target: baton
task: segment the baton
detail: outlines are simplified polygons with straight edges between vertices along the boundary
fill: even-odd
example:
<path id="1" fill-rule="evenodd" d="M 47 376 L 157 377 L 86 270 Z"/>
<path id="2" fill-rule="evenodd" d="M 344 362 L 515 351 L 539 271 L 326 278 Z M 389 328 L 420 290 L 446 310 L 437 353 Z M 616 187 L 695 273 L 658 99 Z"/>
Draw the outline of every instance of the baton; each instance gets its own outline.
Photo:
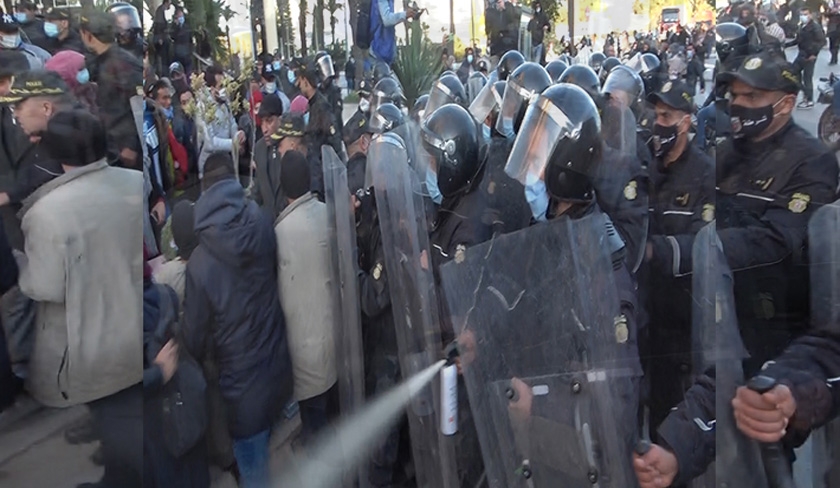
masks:
<path id="1" fill-rule="evenodd" d="M 768 482 L 770 488 L 795 488 L 791 467 L 780 442 L 773 443 L 761 443 L 761 453 L 765 472 Z M 747 384 L 748 388 L 760 394 L 766 393 L 777 385 L 777 381 L 773 378 L 759 375 L 749 380 Z"/>

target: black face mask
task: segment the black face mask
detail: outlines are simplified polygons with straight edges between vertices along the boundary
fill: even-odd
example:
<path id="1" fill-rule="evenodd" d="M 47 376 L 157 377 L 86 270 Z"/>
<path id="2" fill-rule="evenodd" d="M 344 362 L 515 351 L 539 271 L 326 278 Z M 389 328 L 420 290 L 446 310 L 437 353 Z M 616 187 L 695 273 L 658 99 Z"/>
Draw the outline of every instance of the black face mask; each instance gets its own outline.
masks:
<path id="1" fill-rule="evenodd" d="M 735 139 L 739 139 L 744 138 L 751 139 L 756 137 L 765 131 L 772 121 L 774 117 L 774 109 L 777 102 L 774 104 L 756 108 L 750 108 L 735 104 L 730 104 L 730 115 L 732 126 L 733 135 Z"/>
<path id="2" fill-rule="evenodd" d="M 676 143 L 678 135 L 678 124 L 667 126 L 656 124 L 653 125 L 653 140 L 655 156 L 660 158 L 670 153 Z"/>

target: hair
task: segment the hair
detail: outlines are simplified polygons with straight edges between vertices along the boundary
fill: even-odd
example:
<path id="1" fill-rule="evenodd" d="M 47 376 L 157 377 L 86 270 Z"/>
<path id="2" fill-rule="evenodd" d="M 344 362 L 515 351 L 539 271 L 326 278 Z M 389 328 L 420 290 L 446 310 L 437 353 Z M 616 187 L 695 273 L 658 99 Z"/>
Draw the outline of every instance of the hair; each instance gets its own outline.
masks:
<path id="1" fill-rule="evenodd" d="M 154 100 L 157 100 L 160 90 L 166 88 L 164 89 L 170 90 L 170 94 L 174 91 L 172 86 L 166 77 L 158 80 L 152 84 L 148 91 L 148 96 Z"/>
<path id="2" fill-rule="evenodd" d="M 226 152 L 214 152 L 208 158 L 205 163 L 202 185 L 204 190 L 208 189 L 218 182 L 235 178 L 234 164 L 230 153 Z"/>
<path id="3" fill-rule="evenodd" d="M 185 11 L 183 6 L 177 6 L 176 5 L 174 14 L 176 15 L 179 13 L 184 13 Z"/>
<path id="4" fill-rule="evenodd" d="M 310 167 L 306 157 L 301 152 L 294 150 L 290 150 L 285 153 L 280 164 L 280 184 L 284 194 L 291 199 L 297 199 L 310 191 Z"/>
<path id="5" fill-rule="evenodd" d="M 205 84 L 209 87 L 216 87 L 216 75 L 224 75 L 224 71 L 220 66 L 216 65 L 212 65 L 207 68 L 204 73 L 204 78 Z"/>
<path id="6" fill-rule="evenodd" d="M 35 12 L 38 8 L 36 4 L 34 2 L 28 1 L 23 1 L 18 4 L 18 8 L 22 10 L 26 10 Z"/>

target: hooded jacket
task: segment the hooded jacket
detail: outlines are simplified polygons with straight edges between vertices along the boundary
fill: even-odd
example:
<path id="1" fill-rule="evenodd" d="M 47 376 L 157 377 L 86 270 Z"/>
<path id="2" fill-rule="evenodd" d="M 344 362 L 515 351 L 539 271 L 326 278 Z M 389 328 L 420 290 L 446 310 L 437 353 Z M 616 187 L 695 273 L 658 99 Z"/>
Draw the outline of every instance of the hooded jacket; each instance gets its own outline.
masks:
<path id="1" fill-rule="evenodd" d="M 276 242 L 271 222 L 255 203 L 245 199 L 244 189 L 235 179 L 217 182 L 204 192 L 195 205 L 195 228 L 199 244 L 190 257 L 187 267 L 184 336 L 186 349 L 201 363 L 209 347 L 213 350 L 219 371 L 219 387 L 227 406 L 229 431 L 234 439 L 246 438 L 269 428 L 292 394 L 292 368 L 286 338 L 286 326 L 277 286 Z"/>
<path id="2" fill-rule="evenodd" d="M 25 203 L 22 213 L 22 228 L 25 238 L 25 256 L 20 261 L 20 290 L 37 302 L 35 344 L 29 365 L 28 391 L 40 402 L 50 407 L 66 407 L 90 402 L 113 394 L 141 382 L 143 373 L 142 299 L 143 267 L 141 214 L 137 210 L 142 201 L 142 175 L 138 172 L 109 167 L 104 159 L 59 176 L 40 187 Z"/>
<path id="3" fill-rule="evenodd" d="M 336 317 L 335 312 L 338 306 L 334 301 L 333 288 L 338 284 L 334 281 L 331 266 L 330 235 L 326 205 L 318 200 L 313 193 L 307 193 L 290 204 L 278 217 L 275 223 L 275 234 L 277 238 L 278 274 L 278 285 L 281 300 L 287 321 L 287 331 L 294 372 L 294 396 L 297 401 L 308 399 L 325 392 L 336 382 L 337 376 L 334 335 Z"/>

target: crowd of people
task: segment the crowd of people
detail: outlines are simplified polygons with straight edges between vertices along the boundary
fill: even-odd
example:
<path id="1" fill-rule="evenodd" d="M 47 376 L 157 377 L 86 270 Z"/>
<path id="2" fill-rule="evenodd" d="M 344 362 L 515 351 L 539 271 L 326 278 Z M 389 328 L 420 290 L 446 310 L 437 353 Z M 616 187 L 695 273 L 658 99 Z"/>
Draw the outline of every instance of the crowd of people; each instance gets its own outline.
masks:
<path id="1" fill-rule="evenodd" d="M 185 9 L 166 1 L 155 13 L 148 46 L 138 37 L 139 16 L 126 3 L 74 16 L 57 7 L 38 18 L 36 5 L 25 3 L 0 16 L 0 285 L 4 334 L 0 334 L 0 411 L 24 391 L 50 408 L 88 405 L 91 415 L 64 434 L 71 444 L 101 442 L 95 457 L 105 475 L 83 487 L 208 487 L 214 464 L 246 488 L 271 486 L 271 438 L 279 424 L 299 414 L 302 429 L 292 445 L 301 458 L 317 458 L 316 439 L 331 432 L 345 405 L 370 401 L 442 358 L 457 366 L 458 430 L 444 436 L 432 387 L 425 387 L 364 456 L 364 484 L 374 486 L 510 486 L 525 477 L 536 486 L 589 486 L 600 477 L 615 486 L 684 487 L 713 467 L 722 435 L 781 445 L 789 469 L 793 450 L 839 413 L 840 335 L 836 324 L 814 324 L 808 265 L 825 262 L 809 253 L 809 222 L 821 210 L 837 207 L 840 172 L 836 155 L 793 121 L 794 109 L 813 106 L 810 77 L 827 37 L 806 6 L 799 31 L 789 38 L 770 12 L 746 6 L 712 29 L 678 27 L 662 36 L 622 32 L 565 44 L 556 58 L 542 35 L 552 26 L 535 1 L 530 47 L 505 27 L 511 4 L 498 1 L 487 21 L 489 56 L 468 47 L 458 65 L 443 51 L 438 76 L 426 93 L 411 101 L 390 65 L 387 34 L 373 43 L 361 80 L 348 59 L 345 87 L 359 95 L 358 107 L 346 121 L 338 70 L 328 52 L 288 60 L 265 53 L 236 69 L 201 64 Z M 768 380 L 764 388 L 741 386 L 691 338 L 732 323 L 746 350 L 740 376 Z M 389 29 L 420 11 L 395 14 L 389 1 L 379 1 L 372 16 Z M 715 51 L 717 65 L 705 104 L 694 98 L 706 93 L 705 62 Z M 360 337 L 360 369 L 353 369 L 343 341 Z M 348 376 L 362 384 L 362 398 L 346 399 Z M 783 48 L 795 45 L 800 55 L 790 64 Z M 711 318 L 695 312 L 711 302 Z M 840 301 L 840 290 L 819 290 Z"/>

